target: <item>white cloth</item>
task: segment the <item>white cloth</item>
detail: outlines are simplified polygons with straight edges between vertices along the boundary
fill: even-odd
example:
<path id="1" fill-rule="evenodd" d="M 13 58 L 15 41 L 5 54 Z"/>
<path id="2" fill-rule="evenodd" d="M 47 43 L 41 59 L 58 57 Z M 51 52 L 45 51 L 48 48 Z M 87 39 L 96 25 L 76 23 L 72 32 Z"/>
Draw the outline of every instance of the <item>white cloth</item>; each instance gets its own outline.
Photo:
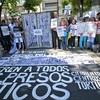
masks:
<path id="1" fill-rule="evenodd" d="M 77 23 L 77 36 L 81 36 L 79 35 L 84 36 L 86 35 L 85 31 L 86 33 L 86 23 L 84 22 L 81 22 Z"/>
<path id="2" fill-rule="evenodd" d="M 95 37 L 96 35 L 97 26 L 95 22 L 88 22 L 87 25 L 87 32 L 89 37 Z"/>

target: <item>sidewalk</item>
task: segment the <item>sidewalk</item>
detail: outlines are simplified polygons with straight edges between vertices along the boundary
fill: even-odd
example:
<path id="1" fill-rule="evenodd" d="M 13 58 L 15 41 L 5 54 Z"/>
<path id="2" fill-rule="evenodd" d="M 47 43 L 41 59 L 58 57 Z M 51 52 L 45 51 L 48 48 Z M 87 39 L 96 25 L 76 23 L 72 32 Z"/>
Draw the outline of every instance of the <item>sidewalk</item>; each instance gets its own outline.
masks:
<path id="1" fill-rule="evenodd" d="M 25 52 L 32 51 L 46 51 L 47 53 L 53 55 L 51 54 L 56 54 L 62 52 L 64 52 L 68 54 L 76 53 L 77 54 L 89 54 L 99 65 L 100 63 L 100 53 L 95 53 L 89 50 L 80 50 L 79 48 L 75 48 L 76 49 L 61 50 L 63 49 L 31 49 L 25 50 Z M 12 55 L 13 54 L 6 53 L 2 51 L 1 51 L 0 52 L 0 57 L 3 56 L 8 57 Z M 1 49 L 0 47 L 0 51 Z"/>

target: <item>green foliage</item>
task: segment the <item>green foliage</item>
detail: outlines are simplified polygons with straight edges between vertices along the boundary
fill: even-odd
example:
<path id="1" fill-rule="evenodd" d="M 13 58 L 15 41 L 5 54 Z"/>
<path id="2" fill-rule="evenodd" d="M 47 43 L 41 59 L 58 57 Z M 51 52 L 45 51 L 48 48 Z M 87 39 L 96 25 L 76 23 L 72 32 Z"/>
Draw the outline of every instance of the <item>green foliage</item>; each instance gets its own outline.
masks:
<path id="1" fill-rule="evenodd" d="M 64 6 L 69 4 L 68 1 L 69 0 L 62 0 L 62 5 L 64 9 Z"/>
<path id="2" fill-rule="evenodd" d="M 83 13 L 84 12 L 90 10 L 92 4 L 92 0 L 68 0 L 62 0 L 62 5 L 64 6 L 68 4 L 70 4 L 72 6 L 72 10 L 71 10 L 73 14 L 81 13 L 79 14 L 82 15 Z M 82 2 L 82 1 L 83 1 L 83 5 Z M 66 4 L 66 2 L 67 2 L 67 3 Z M 81 5 L 81 6 L 80 7 L 80 5 Z"/>
<path id="3" fill-rule="evenodd" d="M 4 8 L 8 10 L 8 13 L 11 15 L 15 15 L 13 14 L 17 13 L 16 7 L 17 9 L 17 2 L 18 4 L 19 0 L 5 0 L 4 4 Z"/>
<path id="4" fill-rule="evenodd" d="M 17 3 L 20 1 L 18 0 L 1 0 L 0 13 L 0 23 L 1 21 L 1 15 L 2 9 L 3 9 L 7 10 L 10 15 L 11 15 L 17 12 L 16 9 Z M 6 15 L 6 14 L 5 13 L 5 15 Z"/>
<path id="5" fill-rule="evenodd" d="M 2 6 L 3 9 L 7 10 L 11 17 L 12 15 L 12 17 L 17 14 L 18 14 L 17 7 L 17 2 L 18 4 L 19 0 L 4 0 L 4 2 Z"/>
<path id="6" fill-rule="evenodd" d="M 30 10 L 34 11 L 35 13 L 37 10 L 36 6 L 40 5 L 40 4 L 42 0 L 26 0 L 23 6 L 24 6 L 25 9 L 29 11 L 28 12 L 29 14 Z"/>

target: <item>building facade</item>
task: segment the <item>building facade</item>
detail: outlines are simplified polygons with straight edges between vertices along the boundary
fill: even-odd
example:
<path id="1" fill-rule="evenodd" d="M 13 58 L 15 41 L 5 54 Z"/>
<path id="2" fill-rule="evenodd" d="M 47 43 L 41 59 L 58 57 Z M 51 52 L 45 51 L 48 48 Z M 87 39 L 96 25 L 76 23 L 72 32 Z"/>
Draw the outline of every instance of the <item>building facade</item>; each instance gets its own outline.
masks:
<path id="1" fill-rule="evenodd" d="M 62 10 L 63 12 L 62 7 L 61 0 L 42 0 L 41 9 L 42 12 L 49 11 L 57 11 L 59 15 L 62 15 Z"/>

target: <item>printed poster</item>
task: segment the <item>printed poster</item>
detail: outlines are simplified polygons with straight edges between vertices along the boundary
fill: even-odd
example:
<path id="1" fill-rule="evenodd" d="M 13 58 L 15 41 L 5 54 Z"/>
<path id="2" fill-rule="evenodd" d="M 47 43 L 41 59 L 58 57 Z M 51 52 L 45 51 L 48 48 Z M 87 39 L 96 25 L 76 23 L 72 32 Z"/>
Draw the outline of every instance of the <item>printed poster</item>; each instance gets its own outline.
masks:
<path id="1" fill-rule="evenodd" d="M 64 27 L 62 26 L 58 27 L 57 26 L 57 31 L 58 37 L 64 36 Z"/>
<path id="2" fill-rule="evenodd" d="M 56 28 L 57 26 L 57 18 L 53 18 L 55 19 L 51 19 L 51 28 Z"/>
<path id="3" fill-rule="evenodd" d="M 21 33 L 19 32 L 14 32 L 14 36 L 17 37 L 21 37 Z"/>
<path id="4" fill-rule="evenodd" d="M 5 36 L 10 35 L 8 26 L 1 26 L 1 29 L 4 37 Z"/>

